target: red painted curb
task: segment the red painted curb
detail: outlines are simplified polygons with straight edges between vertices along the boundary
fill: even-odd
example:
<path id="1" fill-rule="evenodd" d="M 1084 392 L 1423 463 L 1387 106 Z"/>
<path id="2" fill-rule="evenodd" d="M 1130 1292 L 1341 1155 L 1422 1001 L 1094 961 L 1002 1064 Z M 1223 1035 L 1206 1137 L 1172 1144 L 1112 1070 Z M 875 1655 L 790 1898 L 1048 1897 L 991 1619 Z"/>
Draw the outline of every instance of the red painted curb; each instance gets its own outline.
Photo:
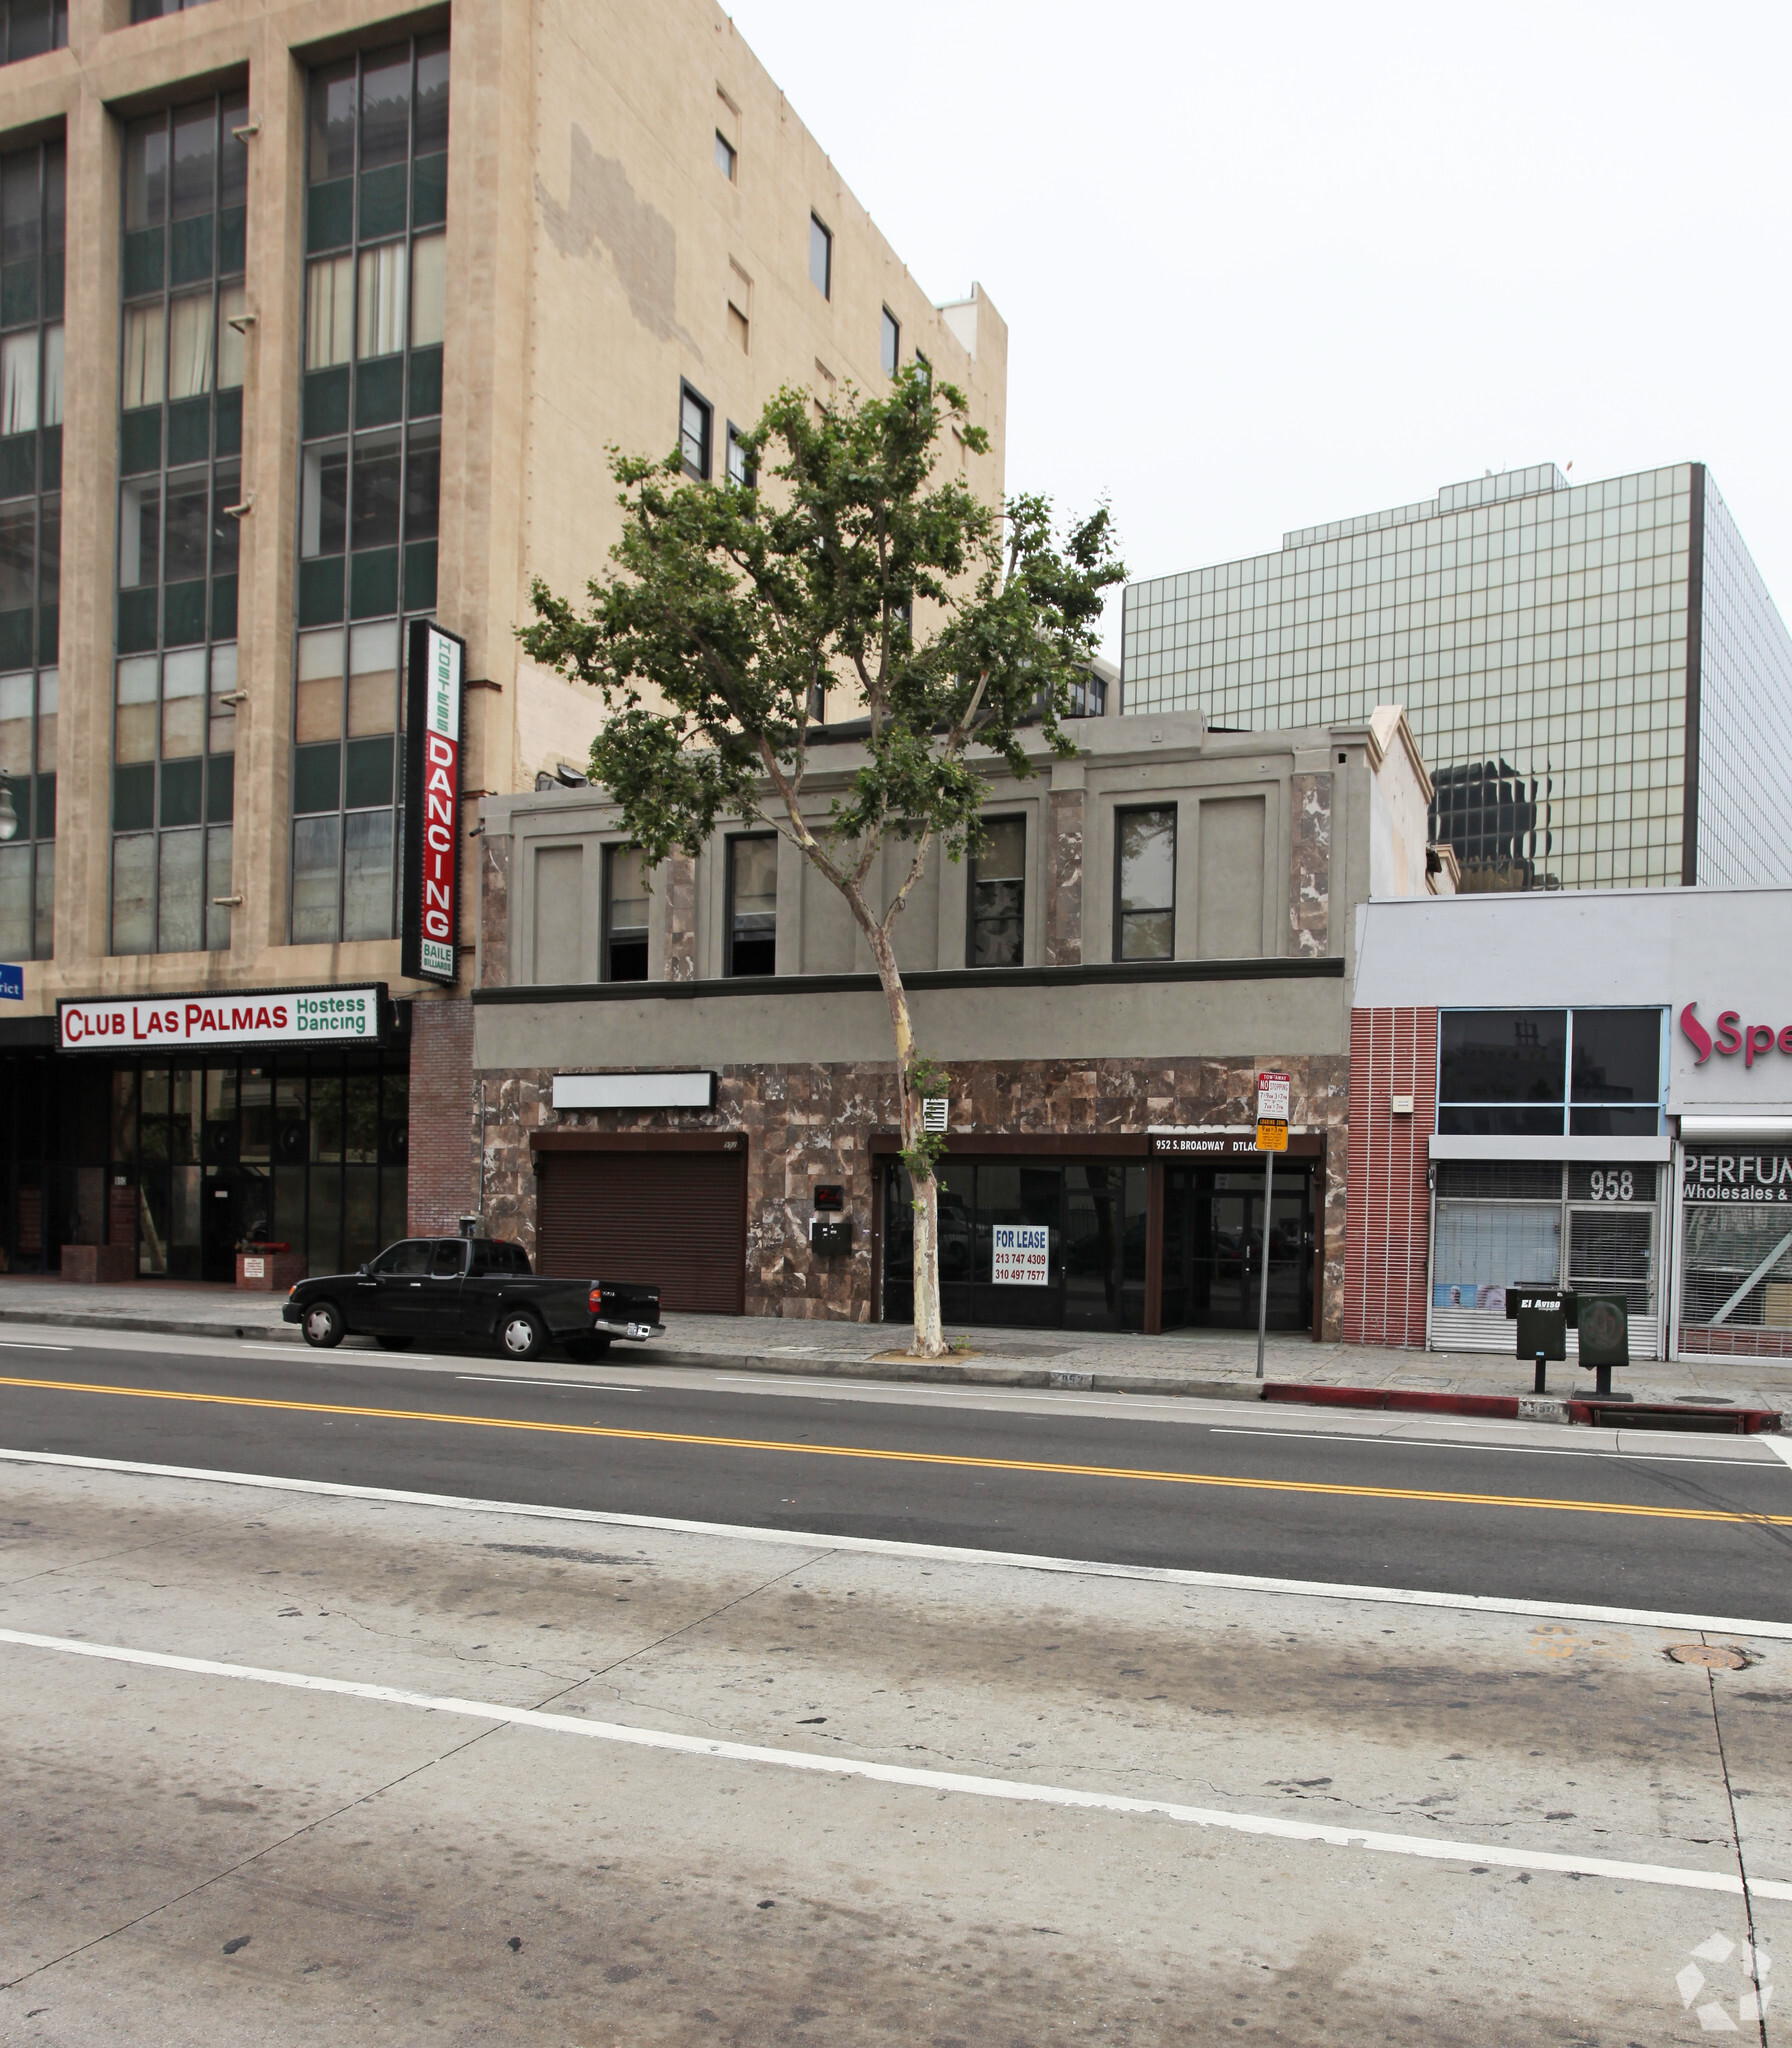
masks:
<path id="1" fill-rule="evenodd" d="M 1298 1383 L 1265 1383 L 1262 1398 L 1266 1401 L 1371 1409 L 1464 1414 L 1501 1419 L 1517 1419 L 1518 1397 L 1464 1394 L 1435 1391 L 1339 1387 Z"/>
<path id="2" fill-rule="evenodd" d="M 1270 1382 L 1263 1388 L 1263 1401 L 1359 1409 L 1471 1415 L 1497 1419 L 1518 1419 L 1520 1397 L 1465 1394 L 1435 1391 L 1343 1387 L 1319 1384 Z M 1597 1396 L 1555 1396 L 1567 1409 L 1572 1424 L 1595 1425 L 1600 1414 L 1682 1419 L 1695 1430 L 1700 1417 L 1717 1418 L 1735 1425 L 1738 1434 L 1777 1432 L 1782 1428 L 1780 1412 L 1774 1409 L 1703 1406 L 1679 1403 L 1601 1402 Z"/>

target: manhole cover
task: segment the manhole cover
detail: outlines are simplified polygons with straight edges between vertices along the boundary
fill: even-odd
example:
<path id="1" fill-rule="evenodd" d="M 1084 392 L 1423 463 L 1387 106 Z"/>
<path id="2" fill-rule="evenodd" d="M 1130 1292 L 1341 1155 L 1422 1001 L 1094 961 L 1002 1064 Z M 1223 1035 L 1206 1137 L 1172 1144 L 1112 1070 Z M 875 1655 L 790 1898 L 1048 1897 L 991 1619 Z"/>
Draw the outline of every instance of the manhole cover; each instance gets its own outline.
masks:
<path id="1" fill-rule="evenodd" d="M 1688 1643 L 1670 1646 L 1666 1653 L 1669 1659 L 1683 1665 L 1734 1670 L 1746 1669 L 1749 1661 L 1744 1652 L 1728 1647 Z"/>

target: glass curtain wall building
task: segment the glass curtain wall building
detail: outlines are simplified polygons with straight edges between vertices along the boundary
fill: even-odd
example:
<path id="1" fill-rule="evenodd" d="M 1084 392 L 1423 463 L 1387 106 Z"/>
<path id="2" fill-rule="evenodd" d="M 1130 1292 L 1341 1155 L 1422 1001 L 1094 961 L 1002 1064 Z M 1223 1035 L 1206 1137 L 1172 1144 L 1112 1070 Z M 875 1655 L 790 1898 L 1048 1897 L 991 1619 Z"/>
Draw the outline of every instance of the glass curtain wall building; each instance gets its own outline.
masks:
<path id="1" fill-rule="evenodd" d="M 448 44 L 443 36 L 405 42 L 316 70 L 311 76 L 306 227 L 307 249 L 293 783 L 291 942 L 390 938 L 396 930 L 403 614 L 431 612 L 436 601 L 445 292 Z"/>
<path id="2" fill-rule="evenodd" d="M 18 823 L 16 838 L 0 847 L 0 955 L 10 961 L 51 957 L 54 902 L 64 335 L 63 315 L 66 221 L 64 148 L 60 143 L 39 145 L 0 158 L 0 766 Z"/>
<path id="3" fill-rule="evenodd" d="M 1255 729 L 1364 722 L 1378 703 L 1403 703 L 1436 784 L 1431 836 L 1455 847 L 1466 890 L 1762 883 L 1792 875 L 1792 641 L 1704 465 L 1684 464 L 1578 486 L 1549 464 L 1446 486 L 1432 499 L 1287 533 L 1280 551 L 1128 586 L 1124 601 L 1123 710 L 1130 714 L 1201 708 L 1215 728 Z"/>

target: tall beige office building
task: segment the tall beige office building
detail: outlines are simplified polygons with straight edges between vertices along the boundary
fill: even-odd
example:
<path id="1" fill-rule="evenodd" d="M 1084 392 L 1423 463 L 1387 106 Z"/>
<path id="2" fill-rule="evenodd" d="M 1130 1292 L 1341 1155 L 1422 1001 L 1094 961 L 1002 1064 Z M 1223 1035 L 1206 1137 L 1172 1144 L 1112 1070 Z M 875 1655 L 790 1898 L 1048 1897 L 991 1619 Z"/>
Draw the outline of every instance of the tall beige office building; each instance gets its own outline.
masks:
<path id="1" fill-rule="evenodd" d="M 0 1001 L 0 1249 L 14 1266 L 56 1266 L 71 1243 L 99 1270 L 230 1278 L 237 1244 L 259 1230 L 327 1270 L 402 1232 L 425 1160 L 410 1156 L 416 1093 L 465 1094 L 472 890 L 464 886 L 462 987 L 434 990 L 401 978 L 402 654 L 409 620 L 430 617 L 467 640 L 462 780 L 471 803 L 584 759 L 598 705 L 518 657 L 531 577 L 577 591 L 619 531 L 606 450 L 680 451 L 694 474 L 724 480 L 738 464 L 735 436 L 779 384 L 871 390 L 918 355 L 967 392 L 991 451 L 948 453 L 992 502 L 1002 489 L 1006 327 L 980 291 L 938 307 L 919 288 L 719 8 L 701 0 L 464 0 L 408 15 L 329 0 L 11 0 L 0 15 L 0 762 L 14 817 L 0 853 L 0 959 L 21 969 L 22 997 Z M 82 1000 L 80 1051 L 58 1048 L 57 999 Z"/>

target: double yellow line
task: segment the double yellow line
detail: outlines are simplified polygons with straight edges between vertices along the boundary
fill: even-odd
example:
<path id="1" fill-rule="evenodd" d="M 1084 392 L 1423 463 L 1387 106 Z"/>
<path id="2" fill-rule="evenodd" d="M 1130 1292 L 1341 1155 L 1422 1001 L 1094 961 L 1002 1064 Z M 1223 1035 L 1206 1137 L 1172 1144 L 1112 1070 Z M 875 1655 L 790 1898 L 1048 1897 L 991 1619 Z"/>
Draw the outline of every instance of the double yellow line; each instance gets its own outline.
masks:
<path id="1" fill-rule="evenodd" d="M 215 1394 L 0 1376 L 2 1387 L 374 1421 L 383 1420 L 572 1437 L 861 1460 L 956 1469 L 1035 1474 L 1330 1497 L 1539 1510 L 1768 1527 L 1792 1527 L 1792 1516 L 1708 1509 L 1411 1488 L 1380 1487 L 1054 1461 L 996 1458 L 959 1454 L 623 1428 L 609 1426 Z"/>

